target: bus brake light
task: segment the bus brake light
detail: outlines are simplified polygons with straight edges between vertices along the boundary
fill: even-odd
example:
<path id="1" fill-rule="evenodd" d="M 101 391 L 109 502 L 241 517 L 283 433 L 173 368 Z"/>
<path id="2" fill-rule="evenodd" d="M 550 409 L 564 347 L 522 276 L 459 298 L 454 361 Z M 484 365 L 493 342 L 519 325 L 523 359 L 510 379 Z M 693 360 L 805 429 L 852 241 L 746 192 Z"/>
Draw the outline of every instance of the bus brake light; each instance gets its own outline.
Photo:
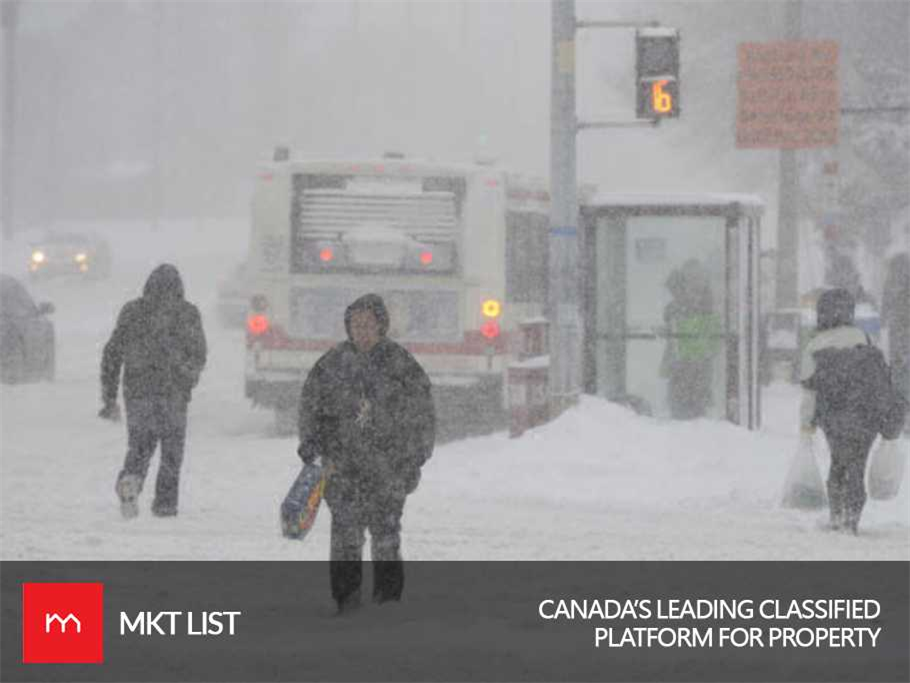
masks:
<path id="1" fill-rule="evenodd" d="M 433 260 L 433 255 L 431 251 L 423 251 L 420 255 L 420 260 L 423 265 L 430 265 Z"/>
<path id="2" fill-rule="evenodd" d="M 319 256 L 321 261 L 325 262 L 329 262 L 333 260 L 334 256 L 333 252 L 331 248 L 326 247 L 321 250 Z"/>
<path id="3" fill-rule="evenodd" d="M 500 332 L 499 324 L 494 320 L 487 320 L 480 328 L 481 333 L 486 339 L 491 340 L 495 339 L 499 336 Z"/>
<path id="4" fill-rule="evenodd" d="M 260 336 L 268 332 L 270 325 L 267 317 L 262 314 L 256 314 L 248 317 L 247 324 L 247 328 L 250 334 L 254 336 Z"/>

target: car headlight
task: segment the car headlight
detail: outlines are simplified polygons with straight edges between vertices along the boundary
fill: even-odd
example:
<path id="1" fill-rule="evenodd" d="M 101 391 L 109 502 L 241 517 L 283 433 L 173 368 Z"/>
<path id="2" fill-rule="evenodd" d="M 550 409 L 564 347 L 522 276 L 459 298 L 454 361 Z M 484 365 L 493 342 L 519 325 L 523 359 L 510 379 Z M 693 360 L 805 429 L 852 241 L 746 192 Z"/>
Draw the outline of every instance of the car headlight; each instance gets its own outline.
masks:
<path id="1" fill-rule="evenodd" d="M 79 252 L 74 256 L 74 260 L 78 263 L 82 263 L 86 262 L 87 258 L 87 254 L 83 252 Z"/>
<path id="2" fill-rule="evenodd" d="M 45 255 L 41 250 L 36 250 L 32 252 L 31 258 L 34 263 L 43 263 L 45 260 Z"/>

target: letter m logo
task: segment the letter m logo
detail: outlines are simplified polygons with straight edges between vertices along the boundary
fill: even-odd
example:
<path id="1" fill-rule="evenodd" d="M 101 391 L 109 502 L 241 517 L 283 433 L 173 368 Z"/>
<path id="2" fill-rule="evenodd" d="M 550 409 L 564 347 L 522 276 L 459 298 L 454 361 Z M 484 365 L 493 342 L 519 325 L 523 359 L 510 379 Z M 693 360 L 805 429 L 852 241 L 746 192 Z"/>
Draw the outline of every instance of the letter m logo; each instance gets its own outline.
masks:
<path id="1" fill-rule="evenodd" d="M 103 583 L 26 583 L 22 585 L 22 608 L 23 664 L 68 663 L 103 663 Z"/>
<path id="2" fill-rule="evenodd" d="M 64 619 L 57 613 L 53 614 L 45 614 L 45 633 L 50 633 L 52 624 L 55 622 L 59 623 L 59 627 L 62 633 L 66 633 L 66 628 L 68 623 L 71 622 L 75 625 L 76 632 L 81 632 L 81 622 L 74 614 L 70 613 Z"/>

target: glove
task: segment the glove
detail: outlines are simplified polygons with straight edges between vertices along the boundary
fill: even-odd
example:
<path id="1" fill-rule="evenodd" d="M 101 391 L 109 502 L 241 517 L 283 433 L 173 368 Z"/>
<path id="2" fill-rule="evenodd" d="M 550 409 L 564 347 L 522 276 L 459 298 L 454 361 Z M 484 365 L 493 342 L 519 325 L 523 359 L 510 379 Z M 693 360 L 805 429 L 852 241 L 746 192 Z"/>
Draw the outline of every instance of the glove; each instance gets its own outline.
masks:
<path id="1" fill-rule="evenodd" d="M 114 422 L 119 422 L 121 419 L 121 411 L 119 405 L 115 402 L 106 402 L 99 412 L 98 417 Z"/>
<path id="2" fill-rule="evenodd" d="M 297 454 L 305 465 L 310 465 L 314 463 L 317 457 L 314 451 L 305 444 L 301 443 L 297 449 Z"/>

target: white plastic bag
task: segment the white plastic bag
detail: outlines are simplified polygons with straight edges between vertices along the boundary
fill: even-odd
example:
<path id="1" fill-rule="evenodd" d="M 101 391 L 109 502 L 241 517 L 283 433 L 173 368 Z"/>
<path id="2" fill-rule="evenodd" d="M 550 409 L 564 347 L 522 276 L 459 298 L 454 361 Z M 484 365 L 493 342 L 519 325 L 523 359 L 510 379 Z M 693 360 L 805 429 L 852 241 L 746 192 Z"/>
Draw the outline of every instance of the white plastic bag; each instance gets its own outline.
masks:
<path id="1" fill-rule="evenodd" d="M 782 503 L 783 507 L 807 510 L 815 510 L 827 506 L 825 488 L 816 463 L 812 437 L 807 435 L 800 439 L 800 443 L 794 454 L 785 482 Z"/>
<path id="2" fill-rule="evenodd" d="M 868 495 L 875 500 L 889 500 L 895 497 L 899 491 L 904 475 L 909 450 L 906 444 L 902 439 L 888 440 L 882 439 L 872 454 L 867 480 Z"/>

